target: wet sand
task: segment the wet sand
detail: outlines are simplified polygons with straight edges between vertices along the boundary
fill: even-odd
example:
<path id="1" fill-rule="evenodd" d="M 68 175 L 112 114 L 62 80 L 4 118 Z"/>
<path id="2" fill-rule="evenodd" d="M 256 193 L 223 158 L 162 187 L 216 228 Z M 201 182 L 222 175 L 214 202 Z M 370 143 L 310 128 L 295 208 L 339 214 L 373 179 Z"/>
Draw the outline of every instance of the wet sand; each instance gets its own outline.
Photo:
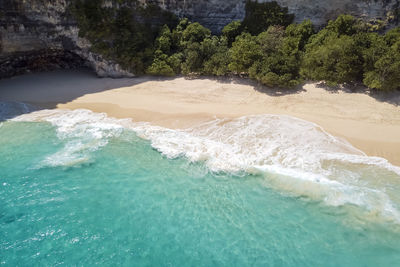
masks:
<path id="1" fill-rule="evenodd" d="M 329 91 L 312 82 L 307 84 L 297 91 L 282 91 L 264 88 L 251 81 L 238 79 L 188 79 L 182 78 L 164 79 L 148 77 L 125 79 L 98 78 L 92 73 L 85 71 L 58 71 L 54 72 L 25 75 L 0 81 L 0 101 L 12 101 L 25 102 L 44 108 L 74 109 L 83 108 L 98 112 L 106 112 L 110 117 L 123 118 L 131 118 L 135 121 L 144 121 L 170 128 L 185 128 L 216 118 L 234 118 L 247 115 L 260 114 L 281 114 L 293 116 L 316 123 L 332 134 L 345 139 L 368 155 L 386 158 L 395 165 L 400 165 L 400 98 L 400 94 L 393 94 L 384 101 L 366 94 L 343 91 Z"/>

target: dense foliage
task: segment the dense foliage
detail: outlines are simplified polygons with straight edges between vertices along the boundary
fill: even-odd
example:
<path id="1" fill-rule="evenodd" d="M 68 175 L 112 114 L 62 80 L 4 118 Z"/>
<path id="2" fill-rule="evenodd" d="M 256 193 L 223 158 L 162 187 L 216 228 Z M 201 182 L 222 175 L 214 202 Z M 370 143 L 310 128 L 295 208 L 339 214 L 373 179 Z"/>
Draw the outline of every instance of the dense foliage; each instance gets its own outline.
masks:
<path id="1" fill-rule="evenodd" d="M 330 21 L 326 27 L 311 37 L 309 42 L 306 46 L 301 71 L 304 77 L 314 80 L 323 80 L 332 85 L 340 83 L 349 83 L 361 81 L 368 87 L 383 90 L 390 90 L 400 88 L 400 28 L 396 28 L 383 35 L 371 32 L 363 23 L 351 16 L 347 15 L 343 15 L 338 17 L 335 21 Z"/>
<path id="2" fill-rule="evenodd" d="M 172 14 L 163 10 L 160 7 L 153 5 L 142 6 L 137 0 L 121 0 L 107 1 L 112 4 L 107 6 L 104 0 L 74 0 L 70 6 L 70 11 L 78 21 L 80 32 L 80 36 L 85 37 L 91 41 L 93 51 L 100 54 L 106 58 L 114 60 L 119 63 L 122 67 L 132 72 L 140 74 L 145 72 L 147 65 L 151 63 L 153 59 L 153 44 L 163 24 L 173 27 L 178 23 L 178 19 Z"/>
<path id="3" fill-rule="evenodd" d="M 291 24 L 293 16 L 274 2 L 264 3 L 247 1 L 246 16 L 243 22 L 234 21 L 224 27 L 220 36 L 212 35 L 210 30 L 196 22 L 192 23 L 187 19 L 182 19 L 178 22 L 173 15 L 152 5 L 142 6 L 135 1 L 115 0 L 113 7 L 104 7 L 101 0 L 76 0 L 72 10 L 76 16 L 80 25 L 80 33 L 92 42 L 95 51 L 108 58 L 113 59 L 132 72 L 166 76 L 172 76 L 177 74 L 192 75 L 213 75 L 217 76 L 232 75 L 248 76 L 268 86 L 291 88 L 301 84 L 303 80 L 313 80 L 324 81 L 329 85 L 360 82 L 371 88 L 382 90 L 392 90 L 400 88 L 400 28 L 393 29 L 384 34 L 373 32 L 379 29 L 348 15 L 341 15 L 336 20 L 330 21 L 325 28 L 315 33 L 312 23 L 308 21 L 298 24 Z"/>
<path id="4" fill-rule="evenodd" d="M 288 13 L 288 8 L 279 6 L 276 1 L 262 3 L 258 3 L 258 1 L 250 0 L 246 0 L 246 14 L 244 19 L 242 23 L 242 28 L 253 35 L 257 35 L 266 30 L 269 26 L 280 25 L 285 27 L 291 24 L 294 19 L 294 15 Z"/>

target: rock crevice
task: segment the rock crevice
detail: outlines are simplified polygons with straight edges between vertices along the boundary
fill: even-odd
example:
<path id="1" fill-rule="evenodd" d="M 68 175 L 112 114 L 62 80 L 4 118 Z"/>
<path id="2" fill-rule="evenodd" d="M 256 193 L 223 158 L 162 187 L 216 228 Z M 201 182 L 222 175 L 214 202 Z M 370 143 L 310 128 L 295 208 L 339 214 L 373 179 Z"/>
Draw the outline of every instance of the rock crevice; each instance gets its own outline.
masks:
<path id="1" fill-rule="evenodd" d="M 89 66 L 96 71 L 99 76 L 118 77 L 134 75 L 123 70 L 119 65 L 91 51 L 91 43 L 78 35 L 79 31 L 77 23 L 67 11 L 68 6 L 72 0 L 1 0 L 0 5 L 0 78 L 19 74 L 27 71 L 57 68 L 75 67 L 81 65 Z M 305 19 L 311 19 L 315 25 L 324 25 L 328 19 L 333 19 L 338 15 L 343 13 L 350 14 L 369 20 L 381 20 L 393 25 L 397 22 L 395 16 L 399 6 L 399 0 L 280 0 L 276 0 L 279 5 L 289 7 L 289 12 L 295 14 L 295 21 L 299 22 Z M 144 4 L 156 4 L 180 17 L 187 17 L 194 21 L 198 21 L 215 32 L 220 31 L 223 26 L 234 20 L 242 20 L 245 15 L 245 0 L 138 0 Z M 108 1 L 111 6 L 114 1 Z"/>

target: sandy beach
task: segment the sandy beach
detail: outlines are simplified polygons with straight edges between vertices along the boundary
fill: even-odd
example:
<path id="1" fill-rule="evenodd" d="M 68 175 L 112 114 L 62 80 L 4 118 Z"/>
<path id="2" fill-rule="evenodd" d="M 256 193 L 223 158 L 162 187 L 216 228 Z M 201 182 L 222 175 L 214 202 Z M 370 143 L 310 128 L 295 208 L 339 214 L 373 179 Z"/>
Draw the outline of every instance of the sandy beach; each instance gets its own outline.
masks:
<path id="1" fill-rule="evenodd" d="M 373 97 L 364 93 L 327 90 L 314 83 L 309 83 L 296 91 L 282 91 L 264 88 L 249 80 L 233 79 L 186 79 L 181 77 L 168 79 L 146 77 L 127 79 L 98 78 L 91 72 L 82 70 L 78 71 L 60 71 L 26 75 L 0 81 L 0 101 L 14 101 L 30 103 L 41 108 L 76 109 L 83 108 L 98 112 L 106 112 L 110 117 L 123 118 L 131 118 L 135 121 L 144 121 L 170 128 L 184 128 L 217 118 L 234 118 L 247 115 L 260 114 L 283 114 L 293 116 L 316 123 L 333 135 L 345 139 L 368 155 L 386 158 L 395 165 L 400 165 L 400 93 L 395 93 L 379 97 Z"/>

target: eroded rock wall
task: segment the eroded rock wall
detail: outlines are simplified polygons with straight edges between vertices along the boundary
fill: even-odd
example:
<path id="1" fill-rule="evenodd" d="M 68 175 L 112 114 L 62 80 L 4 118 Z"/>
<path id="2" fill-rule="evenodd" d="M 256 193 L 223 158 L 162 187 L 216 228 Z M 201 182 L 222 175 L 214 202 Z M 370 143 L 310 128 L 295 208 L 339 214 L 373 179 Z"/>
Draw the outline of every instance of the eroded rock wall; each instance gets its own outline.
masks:
<path id="1" fill-rule="evenodd" d="M 64 68 L 68 66 L 72 67 L 84 64 L 91 67 L 101 76 L 109 76 L 116 77 L 133 75 L 123 70 L 119 65 L 89 51 L 92 44 L 78 35 L 79 30 L 75 21 L 66 11 L 71 0 L 0 0 L 0 77 L 11 76 L 21 72 L 43 68 L 53 68 L 57 67 Z M 343 13 L 350 14 L 369 20 L 379 19 L 393 25 L 397 23 L 393 15 L 395 9 L 399 7 L 399 0 L 276 0 L 282 6 L 287 6 L 290 12 L 295 14 L 295 20 L 299 22 L 305 19 L 311 19 L 315 25 L 324 25 L 328 19 L 333 19 L 338 15 Z M 194 21 L 198 21 L 215 32 L 220 31 L 224 25 L 234 20 L 242 20 L 245 15 L 245 0 L 138 0 L 145 4 L 154 3 L 174 13 L 180 17 L 187 17 Z M 113 5 L 113 0 L 108 0 L 105 4 Z M 260 2 L 269 0 L 258 0 Z"/>
<path id="2" fill-rule="evenodd" d="M 322 26 L 330 19 L 334 19 L 340 14 L 350 14 L 368 20 L 380 20 L 395 24 L 396 22 L 390 18 L 393 14 L 395 9 L 399 7 L 400 0 L 274 0 L 281 6 L 288 7 L 290 13 L 295 14 L 295 21 L 300 22 L 305 19 L 309 19 L 317 26 Z M 222 29 L 223 26 L 233 20 L 242 20 L 245 15 L 245 6 L 246 0 L 150 0 L 140 0 L 144 3 L 155 3 L 166 9 L 171 11 L 181 17 L 185 16 L 191 19 L 199 22 L 216 32 Z M 258 0 L 258 2 L 271 2 L 271 0 Z"/>
<path id="3" fill-rule="evenodd" d="M 395 23 L 394 18 L 390 18 L 393 14 L 395 9 L 399 7 L 399 0 L 276 0 L 282 6 L 286 6 L 289 8 L 289 12 L 295 14 L 295 21 L 300 22 L 306 19 L 310 19 L 315 25 L 320 26 L 324 25 L 329 19 L 334 19 L 341 14 L 350 14 L 357 17 L 362 18 L 368 21 L 372 21 L 377 19 L 391 23 Z"/>
<path id="4" fill-rule="evenodd" d="M 71 0 L 31 0 L 27 1 L 21 0 L 0 0 L 0 78 L 37 70 L 86 66 L 93 68 L 99 76 L 119 77 L 132 75 L 122 69 L 119 65 L 105 59 L 100 56 L 95 54 L 90 51 L 91 44 L 85 39 L 78 36 L 79 30 L 76 23 L 66 10 Z"/>

